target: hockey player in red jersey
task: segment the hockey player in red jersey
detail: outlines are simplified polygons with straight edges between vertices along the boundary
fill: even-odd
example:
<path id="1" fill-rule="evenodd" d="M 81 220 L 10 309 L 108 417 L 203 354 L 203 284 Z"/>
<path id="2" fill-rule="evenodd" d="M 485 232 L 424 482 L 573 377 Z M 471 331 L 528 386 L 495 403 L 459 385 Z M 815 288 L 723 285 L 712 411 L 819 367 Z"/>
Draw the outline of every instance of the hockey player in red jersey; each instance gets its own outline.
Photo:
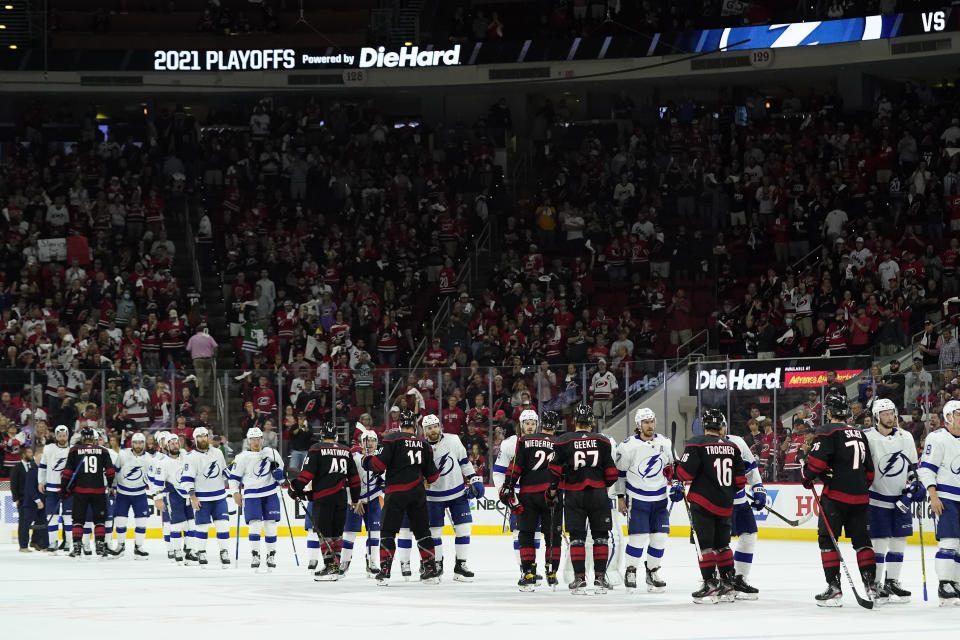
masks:
<path id="1" fill-rule="evenodd" d="M 559 499 L 558 488 L 564 489 L 564 517 L 570 536 L 570 557 L 574 572 L 574 580 L 568 585 L 574 595 L 586 594 L 585 563 L 585 543 L 588 521 L 593 540 L 594 593 L 603 594 L 611 587 L 605 573 L 609 557 L 609 535 L 612 528 L 612 517 L 607 489 L 618 481 L 618 472 L 613 459 L 611 442 L 605 437 L 592 433 L 594 419 L 592 410 L 587 405 L 578 405 L 574 415 L 574 430 L 557 437 L 554 447 L 554 460 L 550 465 L 552 479 L 546 493 L 547 503 L 553 505 Z"/>
<path id="2" fill-rule="evenodd" d="M 846 398 L 838 394 L 830 394 L 825 400 L 825 424 L 819 429 L 811 447 L 806 464 L 802 471 L 803 487 L 812 490 L 817 479 L 822 479 L 824 486 L 820 500 L 821 511 L 818 530 L 822 564 L 828 585 L 825 591 L 816 596 L 817 606 L 836 607 L 842 606 L 842 593 L 840 585 L 840 555 L 830 532 L 839 535 L 841 527 L 852 542 L 868 598 L 872 601 L 877 600 L 876 563 L 868 528 L 868 490 L 874 478 L 874 468 L 867 438 L 860 428 L 846 423 L 850 413 Z"/>
<path id="3" fill-rule="evenodd" d="M 376 577 L 378 586 L 388 586 L 394 556 L 396 552 L 396 536 L 406 515 L 420 550 L 422 571 L 420 580 L 429 584 L 439 584 L 439 573 L 435 560 L 434 544 L 429 525 L 425 486 L 436 481 L 440 474 L 433 459 L 432 448 L 426 440 L 416 434 L 416 424 L 412 420 L 401 422 L 400 430 L 385 434 L 376 452 L 363 458 L 362 465 L 364 469 L 377 473 L 385 473 L 385 496 L 381 520 L 380 571 Z"/>
<path id="4" fill-rule="evenodd" d="M 733 553 L 730 548 L 731 518 L 736 493 L 746 486 L 745 467 L 739 448 L 720 435 L 727 421 L 720 409 L 705 409 L 701 417 L 704 433 L 688 441 L 683 454 L 677 466 L 670 494 L 671 500 L 675 502 L 683 499 L 684 482 L 691 482 L 688 496 L 691 521 L 699 547 L 699 561 L 703 582 L 701 588 L 692 594 L 695 604 L 716 604 L 721 600 L 734 601 L 736 591 Z"/>
<path id="5" fill-rule="evenodd" d="M 89 507 L 92 513 L 96 546 L 96 554 L 102 558 L 106 557 L 105 526 L 107 511 L 107 490 L 111 488 L 115 475 L 115 469 L 108 450 L 96 444 L 96 436 L 93 429 L 85 426 L 80 430 L 81 442 L 69 451 L 61 478 L 60 497 L 65 500 L 73 493 L 73 548 L 70 557 L 79 557 L 81 553 L 84 519 Z"/>

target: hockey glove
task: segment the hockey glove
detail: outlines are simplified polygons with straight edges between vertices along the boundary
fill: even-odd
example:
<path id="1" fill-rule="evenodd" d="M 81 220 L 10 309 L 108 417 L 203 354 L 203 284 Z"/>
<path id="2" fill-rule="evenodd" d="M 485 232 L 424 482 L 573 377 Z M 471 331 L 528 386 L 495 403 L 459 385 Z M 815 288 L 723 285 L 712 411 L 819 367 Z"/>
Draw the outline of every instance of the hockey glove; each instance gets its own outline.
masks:
<path id="1" fill-rule="evenodd" d="M 70 487 L 66 486 L 61 486 L 59 490 L 59 496 L 61 500 L 65 500 L 69 498 L 72 492 Z"/>
<path id="2" fill-rule="evenodd" d="M 674 480 L 671 484 L 669 492 L 669 497 L 672 502 L 677 502 L 683 500 L 685 495 L 683 482 L 679 480 Z"/>
<path id="3" fill-rule="evenodd" d="M 288 488 L 287 492 L 290 497 L 296 501 L 299 500 L 306 500 L 306 496 L 301 487 L 300 487 L 295 484 L 291 484 Z"/>
<path id="4" fill-rule="evenodd" d="M 927 494 L 919 480 L 914 480 L 908 487 L 908 491 L 910 494 L 914 503 L 921 503 L 925 502 Z"/>
<path id="5" fill-rule="evenodd" d="M 475 499 L 479 499 L 483 498 L 485 494 L 485 488 L 482 477 L 476 476 L 471 480 L 470 487 L 472 493 Z"/>
<path id="6" fill-rule="evenodd" d="M 804 488 L 810 490 L 814 489 L 814 483 L 816 479 L 816 475 L 809 476 L 804 472 L 801 477 L 801 483 Z"/>
<path id="7" fill-rule="evenodd" d="M 767 493 L 765 489 L 762 485 L 757 485 L 753 488 L 752 503 L 752 508 L 757 511 L 761 511 L 767 503 Z"/>
<path id="8" fill-rule="evenodd" d="M 545 491 L 544 496 L 546 502 L 548 507 L 553 510 L 559 505 L 560 501 L 560 495 L 556 488 L 551 487 Z"/>
<path id="9" fill-rule="evenodd" d="M 510 506 L 516 499 L 513 487 L 504 483 L 499 492 L 499 501 L 506 506 Z"/>

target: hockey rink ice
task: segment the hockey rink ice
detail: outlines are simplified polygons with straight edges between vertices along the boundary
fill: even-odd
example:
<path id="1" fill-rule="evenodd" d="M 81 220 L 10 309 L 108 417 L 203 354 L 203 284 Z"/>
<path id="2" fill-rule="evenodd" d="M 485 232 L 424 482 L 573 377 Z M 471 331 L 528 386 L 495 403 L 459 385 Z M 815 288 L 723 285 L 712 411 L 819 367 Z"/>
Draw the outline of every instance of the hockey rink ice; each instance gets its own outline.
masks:
<path id="1" fill-rule="evenodd" d="M 509 537 L 474 536 L 468 565 L 478 575 L 472 584 L 451 581 L 453 547 L 450 543 L 443 582 L 436 587 L 401 580 L 397 562 L 390 587 L 379 587 L 365 577 L 358 562 L 339 582 L 315 583 L 307 572 L 305 538 L 295 538 L 302 568 L 296 569 L 288 537 L 278 540 L 278 568 L 271 574 L 252 572 L 245 539 L 240 543 L 241 568 L 222 569 L 178 566 L 168 563 L 162 540 L 147 540 L 149 561 L 80 559 L 17 553 L 16 545 L 0 544 L 0 613 L 13 639 L 129 637 L 138 640 L 204 638 L 247 639 L 314 637 L 411 639 L 520 637 L 525 638 L 621 638 L 688 639 L 885 638 L 904 640 L 960 637 L 960 607 L 938 608 L 932 548 L 926 547 L 929 603 L 922 600 L 919 546 L 909 544 L 901 582 L 915 595 L 912 603 L 863 610 L 846 594 L 843 609 L 816 608 L 812 597 L 825 587 L 816 543 L 759 540 L 750 582 L 761 590 L 759 601 L 696 606 L 689 599 L 699 580 L 693 547 L 683 538 L 670 538 L 661 573 L 669 586 L 664 594 L 647 594 L 644 588 L 628 595 L 621 585 L 604 596 L 571 596 L 562 583 L 557 593 L 542 587 L 534 593 L 520 593 L 516 587 L 518 575 Z M 208 542 L 208 557 L 217 563 L 216 543 Z M 850 545 L 842 545 L 845 559 L 854 560 Z"/>

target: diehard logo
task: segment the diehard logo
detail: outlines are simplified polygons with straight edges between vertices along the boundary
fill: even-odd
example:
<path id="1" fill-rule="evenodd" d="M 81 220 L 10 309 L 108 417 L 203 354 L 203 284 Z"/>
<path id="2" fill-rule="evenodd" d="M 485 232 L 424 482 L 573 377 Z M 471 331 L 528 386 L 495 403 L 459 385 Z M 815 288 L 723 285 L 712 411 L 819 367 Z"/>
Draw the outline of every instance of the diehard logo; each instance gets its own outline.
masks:
<path id="1" fill-rule="evenodd" d="M 739 369 L 728 371 L 719 371 L 715 369 L 708 371 L 700 371 L 697 376 L 696 385 L 697 390 L 709 389 L 714 390 L 745 390 L 780 389 L 781 368 L 777 367 L 772 373 L 746 373 L 744 369 Z"/>
<path id="2" fill-rule="evenodd" d="M 421 51 L 419 47 L 401 47 L 399 51 L 386 51 L 385 47 L 363 47 L 360 53 L 359 68 L 408 67 L 427 67 L 459 65 L 461 45 L 457 44 L 452 49 L 431 51 L 427 50 Z"/>

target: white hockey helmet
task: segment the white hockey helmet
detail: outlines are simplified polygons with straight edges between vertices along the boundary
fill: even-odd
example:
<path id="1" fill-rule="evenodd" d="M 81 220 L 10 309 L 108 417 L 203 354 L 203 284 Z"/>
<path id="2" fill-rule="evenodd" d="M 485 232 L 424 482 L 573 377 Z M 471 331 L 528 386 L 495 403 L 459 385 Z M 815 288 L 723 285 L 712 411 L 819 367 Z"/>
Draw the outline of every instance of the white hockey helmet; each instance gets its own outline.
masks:
<path id="1" fill-rule="evenodd" d="M 635 429 L 639 429 L 641 427 L 641 423 L 646 420 L 651 420 L 656 421 L 656 416 L 654 411 L 646 407 L 639 407 L 634 414 L 634 425 Z"/>
<path id="2" fill-rule="evenodd" d="M 260 428 L 256 427 L 252 427 L 247 430 L 246 437 L 247 439 L 258 438 L 263 438 L 263 432 Z"/>
<path id="3" fill-rule="evenodd" d="M 434 414 L 428 414 L 422 418 L 421 422 L 421 426 L 425 431 L 428 427 L 435 426 L 439 426 L 440 422 L 439 418 Z"/>
<path id="4" fill-rule="evenodd" d="M 165 447 L 166 442 L 170 435 L 168 431 L 159 431 L 155 436 L 155 440 L 158 446 L 161 448 Z"/>
<path id="5" fill-rule="evenodd" d="M 143 433 L 135 433 L 131 438 L 131 443 L 138 443 L 136 442 L 146 443 L 146 438 Z"/>
<path id="6" fill-rule="evenodd" d="M 199 427 L 194 430 L 193 435 L 195 439 L 201 436 L 209 437 L 210 433 L 206 427 Z"/>
<path id="7" fill-rule="evenodd" d="M 519 421 L 522 425 L 522 423 L 527 420 L 533 420 L 539 424 L 539 418 L 538 414 L 534 411 L 530 409 L 526 409 L 521 412 L 519 416 Z"/>
<path id="8" fill-rule="evenodd" d="M 952 416 L 954 412 L 960 411 L 960 401 L 954 400 L 950 400 L 944 405 L 942 414 L 945 422 L 947 422 L 948 416 Z"/>
<path id="9" fill-rule="evenodd" d="M 896 411 L 896 407 L 892 400 L 886 398 L 882 398 L 874 401 L 871 408 L 874 419 L 878 418 L 881 412 L 891 410 Z"/>
<path id="10" fill-rule="evenodd" d="M 61 424 L 56 427 L 54 431 L 55 435 L 61 432 L 63 432 L 69 434 L 69 428 L 65 425 Z"/>

